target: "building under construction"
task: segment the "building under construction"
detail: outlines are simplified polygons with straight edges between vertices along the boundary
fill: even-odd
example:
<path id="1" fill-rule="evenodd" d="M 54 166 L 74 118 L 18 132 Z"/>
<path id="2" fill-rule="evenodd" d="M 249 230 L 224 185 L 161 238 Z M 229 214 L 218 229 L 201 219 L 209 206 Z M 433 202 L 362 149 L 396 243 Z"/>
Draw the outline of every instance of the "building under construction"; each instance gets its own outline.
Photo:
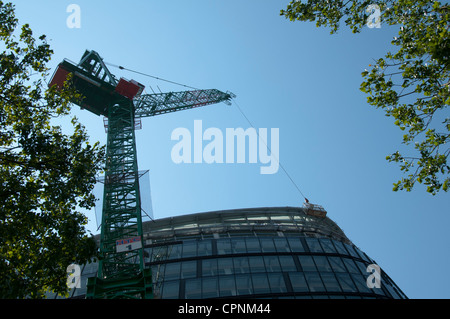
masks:
<path id="1" fill-rule="evenodd" d="M 145 267 L 151 269 L 153 285 L 153 297 L 165 299 L 244 298 L 270 298 L 274 299 L 299 298 L 334 298 L 349 299 L 360 298 L 403 299 L 407 297 L 386 273 L 381 269 L 379 286 L 369 284 L 371 273 L 367 267 L 377 263 L 351 242 L 337 224 L 327 217 L 325 210 L 315 207 L 306 206 L 302 207 L 282 207 L 241 209 L 200 213 L 158 219 L 143 223 Z M 98 264 L 92 263 L 82 267 L 81 288 L 71 290 L 70 298 L 84 298 L 87 290 L 86 286 L 87 278 L 96 276 Z"/>

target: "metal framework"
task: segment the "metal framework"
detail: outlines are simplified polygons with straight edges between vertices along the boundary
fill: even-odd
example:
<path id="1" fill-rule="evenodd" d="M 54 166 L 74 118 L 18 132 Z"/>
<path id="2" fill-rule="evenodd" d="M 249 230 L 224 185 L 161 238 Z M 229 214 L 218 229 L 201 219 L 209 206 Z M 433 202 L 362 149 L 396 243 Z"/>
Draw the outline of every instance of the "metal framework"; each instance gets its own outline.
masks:
<path id="1" fill-rule="evenodd" d="M 85 98 L 81 101 L 72 101 L 80 106 L 96 114 L 107 116 L 107 147 L 102 216 L 99 269 L 97 277 L 88 278 L 87 298 L 152 298 L 153 294 L 151 270 L 145 268 L 144 259 L 141 206 L 135 135 L 136 122 L 142 118 L 223 102 L 230 104 L 229 100 L 235 96 L 231 93 L 224 93 L 214 89 L 142 95 L 143 86 L 133 80 L 129 81 L 122 78 L 119 82 L 109 71 L 96 51 L 86 51 L 78 65 L 65 60 L 58 67 L 49 86 L 56 85 L 61 88 L 69 73 L 73 74 L 72 82 L 75 87 Z"/>
<path id="2" fill-rule="evenodd" d="M 201 90 L 187 91 L 163 93 L 143 95 L 135 100 L 136 109 L 135 116 L 138 117 L 148 117 L 173 112 L 194 108 L 217 103 L 221 101 L 228 103 L 230 98 L 235 96 L 229 92 L 225 93 L 215 89 L 211 89 L 207 90 Z"/>
<path id="3" fill-rule="evenodd" d="M 142 226 L 139 181 L 135 140 L 133 103 L 124 101 L 109 108 L 108 125 L 107 152 L 105 175 L 105 184 L 103 204 L 100 249 L 101 257 L 98 277 L 91 281 L 91 287 L 92 297 L 102 296 L 107 298 L 122 297 L 152 298 L 151 272 L 144 272 L 144 262 L 142 246 Z M 134 238 L 134 244 L 119 250 L 119 245 L 123 242 Z M 105 290 L 105 281 L 109 289 Z M 96 287 L 100 287 L 100 291 L 96 291 Z"/>

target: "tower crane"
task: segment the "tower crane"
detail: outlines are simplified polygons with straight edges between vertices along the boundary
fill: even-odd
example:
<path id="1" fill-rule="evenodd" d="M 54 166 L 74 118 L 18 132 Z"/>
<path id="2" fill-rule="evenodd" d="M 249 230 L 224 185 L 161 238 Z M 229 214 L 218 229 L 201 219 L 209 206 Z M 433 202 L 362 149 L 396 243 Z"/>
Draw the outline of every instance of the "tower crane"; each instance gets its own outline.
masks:
<path id="1" fill-rule="evenodd" d="M 230 104 L 234 94 L 230 92 L 225 93 L 215 89 L 196 90 L 153 94 L 143 94 L 144 85 L 124 78 L 117 79 L 108 69 L 99 54 L 92 50 L 86 50 L 78 64 L 65 59 L 58 66 L 49 84 L 61 89 L 71 73 L 71 83 L 84 99 L 72 102 L 93 113 L 107 118 L 108 125 L 107 134 L 107 145 L 103 199 L 99 265 L 97 277 L 88 278 L 86 298 L 143 298 L 148 299 L 153 297 L 152 278 L 151 270 L 145 267 L 140 194 L 135 135 L 135 125 L 140 118 L 153 116 L 223 102 Z"/>

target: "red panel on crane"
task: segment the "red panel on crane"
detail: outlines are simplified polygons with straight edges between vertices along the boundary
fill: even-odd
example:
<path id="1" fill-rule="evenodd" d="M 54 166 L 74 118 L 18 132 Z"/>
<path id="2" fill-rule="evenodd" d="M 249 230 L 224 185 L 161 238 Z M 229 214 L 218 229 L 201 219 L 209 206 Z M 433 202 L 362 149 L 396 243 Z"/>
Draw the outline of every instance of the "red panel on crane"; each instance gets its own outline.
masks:
<path id="1" fill-rule="evenodd" d="M 91 75 L 68 60 L 65 60 L 59 64 L 48 86 L 56 85 L 58 90 L 61 90 L 70 73 L 72 73 L 73 77 L 71 83 L 78 93 L 80 93 L 83 98 L 73 102 L 81 107 L 86 109 L 98 115 L 102 115 L 107 116 L 108 112 L 108 107 L 113 104 L 120 95 L 114 91 L 114 86 L 96 77 Z"/>
<path id="2" fill-rule="evenodd" d="M 62 89 L 65 81 L 66 81 L 67 77 L 70 72 L 65 69 L 59 65 L 53 76 L 53 77 L 49 85 L 50 87 L 56 84 L 58 89 Z"/>
<path id="3" fill-rule="evenodd" d="M 121 78 L 115 89 L 115 91 L 121 95 L 126 97 L 130 99 L 131 100 L 136 96 L 140 94 L 143 91 L 144 87 L 143 85 L 133 80 L 129 81 L 123 78 Z"/>

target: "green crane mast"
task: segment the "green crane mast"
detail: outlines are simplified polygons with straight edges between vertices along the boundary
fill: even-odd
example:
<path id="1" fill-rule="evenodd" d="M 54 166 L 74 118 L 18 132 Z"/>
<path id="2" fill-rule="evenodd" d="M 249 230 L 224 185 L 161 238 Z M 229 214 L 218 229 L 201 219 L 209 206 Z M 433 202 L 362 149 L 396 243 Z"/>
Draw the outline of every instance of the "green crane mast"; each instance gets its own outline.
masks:
<path id="1" fill-rule="evenodd" d="M 222 102 L 229 104 L 234 95 L 229 92 L 225 93 L 215 89 L 149 94 L 142 94 L 144 86 L 133 80 L 129 81 L 123 78 L 119 80 L 110 72 L 97 52 L 93 51 L 86 51 L 78 64 L 65 60 L 59 64 L 49 84 L 61 88 L 71 73 L 71 83 L 84 98 L 80 101 L 72 101 L 82 108 L 107 118 L 107 146 L 100 244 L 100 257 L 97 277 L 88 278 L 87 291 L 87 298 L 153 298 L 151 269 L 145 268 L 142 230 L 141 205 L 135 135 L 135 127 L 138 119 Z"/>

